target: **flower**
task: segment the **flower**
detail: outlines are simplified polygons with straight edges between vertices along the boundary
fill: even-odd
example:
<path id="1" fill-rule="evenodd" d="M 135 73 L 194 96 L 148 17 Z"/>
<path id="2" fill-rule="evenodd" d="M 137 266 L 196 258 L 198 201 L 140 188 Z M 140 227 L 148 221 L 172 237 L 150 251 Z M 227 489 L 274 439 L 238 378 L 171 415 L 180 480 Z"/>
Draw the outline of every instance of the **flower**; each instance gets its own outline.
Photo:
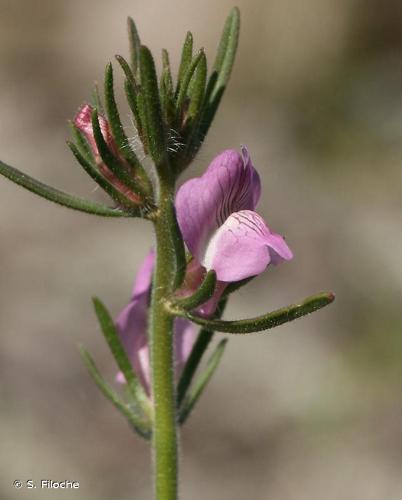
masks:
<path id="1" fill-rule="evenodd" d="M 102 174 L 120 193 L 133 202 L 137 204 L 141 202 L 140 197 L 135 193 L 113 174 L 110 170 L 104 163 L 99 153 L 97 145 L 94 137 L 94 133 L 92 125 L 92 114 L 94 110 L 89 104 L 85 104 L 78 111 L 74 119 L 74 124 L 86 138 L 93 152 L 97 166 Z M 117 145 L 112 134 L 109 123 L 103 115 L 99 114 L 98 117 L 100 129 L 103 137 L 108 147 L 113 154 L 123 165 L 127 167 L 125 160 L 121 156 Z"/>
<path id="2" fill-rule="evenodd" d="M 293 255 L 282 236 L 271 231 L 261 216 L 254 211 L 261 195 L 261 185 L 259 176 L 252 164 L 247 149 L 243 147 L 241 156 L 236 150 L 226 150 L 215 158 L 201 177 L 192 179 L 183 184 L 177 194 L 175 202 L 178 221 L 184 240 L 193 257 L 207 270 L 215 270 L 218 282 L 233 282 L 257 275 L 264 271 L 269 264 L 277 264 L 285 260 L 291 260 Z"/>
<path id="3" fill-rule="evenodd" d="M 130 301 L 117 317 L 116 324 L 123 345 L 137 375 L 147 394 L 150 395 L 151 378 L 150 355 L 147 333 L 148 317 L 153 270 L 155 261 L 155 253 L 151 251 L 140 268 L 135 281 Z M 175 368 L 178 377 L 190 354 L 196 335 L 196 328 L 191 322 L 178 317 L 175 321 L 174 344 Z M 116 376 L 118 381 L 124 383 L 124 375 L 120 373 Z"/>
<path id="4" fill-rule="evenodd" d="M 269 264 L 275 265 L 283 261 L 292 259 L 293 255 L 282 236 L 271 231 L 261 216 L 254 211 L 261 195 L 261 185 L 259 176 L 252 164 L 247 150 L 243 147 L 241 156 L 236 150 L 226 150 L 215 158 L 202 176 L 188 181 L 182 185 L 177 194 L 175 202 L 178 222 L 185 242 L 193 258 L 187 266 L 184 282 L 177 294 L 181 296 L 189 296 L 198 289 L 207 271 L 211 269 L 216 270 L 217 282 L 213 297 L 196 310 L 197 314 L 208 317 L 214 314 L 220 299 L 228 283 L 237 281 L 259 274 L 264 271 Z M 149 348 L 147 336 L 147 316 L 155 257 L 152 251 L 147 257 L 137 276 L 130 302 L 118 316 L 116 323 L 123 344 L 137 374 L 147 393 L 150 394 L 150 369 Z M 174 342 L 176 370 L 176 374 L 179 374 L 190 354 L 195 340 L 195 330 L 193 324 L 179 317 L 175 322 Z M 124 382 L 123 374 L 118 374 L 118 380 Z"/>

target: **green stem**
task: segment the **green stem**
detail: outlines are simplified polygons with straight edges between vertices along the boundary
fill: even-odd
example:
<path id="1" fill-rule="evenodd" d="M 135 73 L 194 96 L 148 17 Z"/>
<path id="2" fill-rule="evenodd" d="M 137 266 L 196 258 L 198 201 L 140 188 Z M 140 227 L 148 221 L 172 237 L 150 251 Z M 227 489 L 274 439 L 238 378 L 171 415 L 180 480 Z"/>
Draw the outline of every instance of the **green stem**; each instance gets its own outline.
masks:
<path id="1" fill-rule="evenodd" d="M 174 381 L 173 356 L 173 326 L 174 318 L 167 310 L 164 303 L 171 294 L 176 272 L 176 252 L 173 240 L 172 227 L 169 219 L 173 209 L 173 187 L 161 186 L 159 205 L 159 213 L 155 221 L 156 245 L 156 262 L 154 274 L 149 335 L 150 339 L 152 368 L 152 389 L 154 408 L 153 437 L 153 450 L 155 474 L 154 478 L 156 500 L 177 500 L 178 453 L 177 449 L 178 431 L 177 426 Z"/>

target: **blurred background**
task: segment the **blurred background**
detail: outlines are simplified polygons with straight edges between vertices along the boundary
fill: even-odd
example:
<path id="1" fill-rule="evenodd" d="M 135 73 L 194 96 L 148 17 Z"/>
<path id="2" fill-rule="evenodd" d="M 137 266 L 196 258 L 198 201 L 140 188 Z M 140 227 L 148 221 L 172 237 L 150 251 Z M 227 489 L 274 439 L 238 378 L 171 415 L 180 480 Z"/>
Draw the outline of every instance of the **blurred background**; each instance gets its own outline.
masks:
<path id="1" fill-rule="evenodd" d="M 269 270 L 232 298 L 226 318 L 253 316 L 323 290 L 333 290 L 338 298 L 331 307 L 266 334 L 231 338 L 219 371 L 182 433 L 182 498 L 190 500 L 272 500 L 398 500 L 402 498 L 402 178 L 402 10 L 399 0 L 304 0 L 238 0 L 242 15 L 241 43 L 232 79 L 208 139 L 187 177 L 201 172 L 220 150 L 247 145 L 265 186 L 259 210 L 274 230 L 284 234 L 295 255 L 294 261 Z M 152 499 L 148 445 L 128 431 L 126 422 L 94 387 L 78 355 L 77 344 L 85 344 L 111 380 L 116 370 L 98 329 L 89 298 L 97 293 L 116 315 L 128 299 L 135 272 L 153 241 L 149 225 L 140 221 L 102 219 L 70 211 L 38 198 L 0 178 L 0 442 L 0 497 L 10 499 L 76 498 L 90 500 Z M 169 49 L 175 69 L 187 29 L 193 31 L 196 42 L 213 59 L 223 22 L 233 4 L 229 1 L 87 0 L 0 0 L 0 159 L 44 181 L 81 196 L 102 200 L 102 195 L 75 162 L 64 142 L 69 138 L 68 121 L 90 94 L 94 80 L 102 80 L 104 65 L 118 53 L 127 54 L 125 16 L 134 16 L 143 39 L 159 58 L 161 47 Z M 14 491 L 11 483 L 16 479 L 79 480 L 80 490 Z M 131 135 L 127 107 L 121 107 Z"/>

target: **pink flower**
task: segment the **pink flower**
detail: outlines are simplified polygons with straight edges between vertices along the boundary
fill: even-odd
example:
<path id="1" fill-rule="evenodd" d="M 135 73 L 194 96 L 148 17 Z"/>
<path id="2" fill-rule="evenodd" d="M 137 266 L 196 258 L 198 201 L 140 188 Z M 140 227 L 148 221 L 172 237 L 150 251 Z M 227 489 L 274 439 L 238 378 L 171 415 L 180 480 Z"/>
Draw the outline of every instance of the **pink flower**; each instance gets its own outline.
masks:
<path id="1" fill-rule="evenodd" d="M 246 148 L 242 148 L 242 157 L 236 150 L 226 150 L 215 158 L 202 176 L 188 181 L 181 186 L 176 197 L 176 207 L 178 222 L 186 245 L 197 262 L 207 270 L 214 269 L 220 282 L 233 282 L 257 275 L 264 271 L 269 264 L 277 264 L 283 261 L 292 259 L 293 255 L 282 236 L 271 231 L 261 216 L 254 211 L 261 195 L 261 185 L 259 175 L 252 165 L 250 157 Z"/>
<path id="2" fill-rule="evenodd" d="M 103 162 L 98 150 L 94 136 L 92 124 L 92 116 L 93 110 L 92 106 L 85 104 L 79 110 L 74 119 L 75 126 L 83 133 L 89 144 L 95 157 L 96 164 L 103 175 L 115 188 L 127 198 L 134 202 L 139 204 L 141 201 L 140 197 L 115 176 Z M 108 122 L 105 117 L 99 114 L 98 116 L 100 128 L 104 139 L 111 152 L 124 166 L 126 162 L 120 154 L 116 143 L 114 139 Z"/>
<path id="3" fill-rule="evenodd" d="M 197 309 L 197 313 L 204 316 L 211 316 L 215 311 L 227 284 L 260 274 L 269 265 L 292 259 L 293 255 L 282 236 L 271 231 L 262 218 L 254 210 L 259 200 L 261 192 L 260 178 L 252 164 L 247 150 L 243 148 L 242 155 L 233 150 L 227 150 L 216 157 L 202 176 L 188 181 L 181 186 L 176 197 L 176 209 L 178 221 L 184 240 L 193 257 L 187 267 L 185 279 L 182 288 L 177 292 L 179 296 L 189 296 L 197 290 L 208 270 L 214 269 L 218 279 L 214 295 L 211 299 Z M 132 362 L 134 369 L 148 394 L 150 393 L 150 372 L 149 349 L 147 337 L 147 315 L 149 305 L 154 256 L 152 251 L 146 259 L 138 274 L 130 302 L 119 315 L 116 323 L 124 346 Z M 178 375 L 188 358 L 195 340 L 195 329 L 191 323 L 183 319 L 176 319 L 174 341 L 176 369 Z M 124 382 L 124 378 L 120 374 L 119 379 Z"/>

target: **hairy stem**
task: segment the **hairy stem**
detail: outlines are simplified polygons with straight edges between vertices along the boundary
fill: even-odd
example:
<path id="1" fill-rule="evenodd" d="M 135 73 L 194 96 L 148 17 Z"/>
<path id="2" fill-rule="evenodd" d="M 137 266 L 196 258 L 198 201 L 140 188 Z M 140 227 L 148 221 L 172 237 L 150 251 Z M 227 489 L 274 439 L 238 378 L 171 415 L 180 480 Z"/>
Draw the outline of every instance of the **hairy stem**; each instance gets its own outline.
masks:
<path id="1" fill-rule="evenodd" d="M 177 426 L 174 383 L 173 354 L 173 327 L 174 319 L 164 306 L 165 301 L 171 293 L 176 271 L 176 254 L 171 224 L 169 220 L 173 211 L 173 188 L 166 186 L 161 186 L 159 205 L 159 214 L 154 223 L 156 236 L 156 259 L 151 306 L 150 329 L 151 360 L 152 364 L 152 390 L 154 406 L 153 445 L 155 493 L 156 500 L 177 500 L 178 453 L 177 448 L 178 431 Z"/>

